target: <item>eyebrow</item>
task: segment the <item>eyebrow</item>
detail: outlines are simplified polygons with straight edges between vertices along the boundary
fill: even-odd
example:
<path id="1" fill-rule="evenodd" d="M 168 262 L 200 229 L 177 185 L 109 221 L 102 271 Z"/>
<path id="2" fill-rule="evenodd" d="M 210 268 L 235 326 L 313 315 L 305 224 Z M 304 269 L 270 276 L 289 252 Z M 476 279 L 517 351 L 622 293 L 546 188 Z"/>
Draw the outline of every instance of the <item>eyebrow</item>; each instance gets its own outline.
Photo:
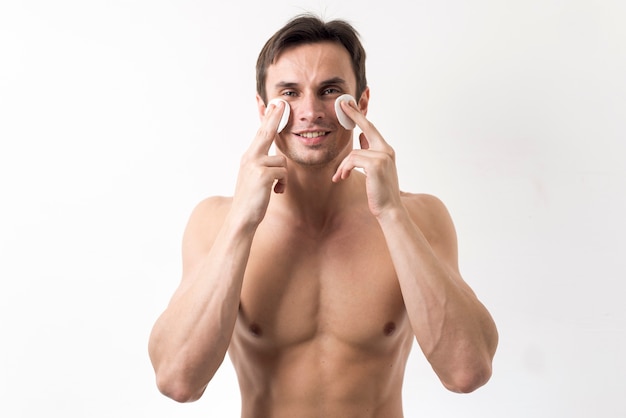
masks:
<path id="1" fill-rule="evenodd" d="M 322 86 L 334 85 L 338 85 L 345 86 L 347 83 L 343 78 L 339 77 L 333 77 L 333 78 L 326 80 L 321 83 Z"/>
<path id="2" fill-rule="evenodd" d="M 329 79 L 325 80 L 320 83 L 320 86 L 337 85 L 345 86 L 348 83 L 343 78 L 339 77 L 334 77 Z M 284 88 L 294 88 L 298 87 L 299 83 L 293 82 L 283 81 L 276 83 L 275 88 L 279 89 Z"/>

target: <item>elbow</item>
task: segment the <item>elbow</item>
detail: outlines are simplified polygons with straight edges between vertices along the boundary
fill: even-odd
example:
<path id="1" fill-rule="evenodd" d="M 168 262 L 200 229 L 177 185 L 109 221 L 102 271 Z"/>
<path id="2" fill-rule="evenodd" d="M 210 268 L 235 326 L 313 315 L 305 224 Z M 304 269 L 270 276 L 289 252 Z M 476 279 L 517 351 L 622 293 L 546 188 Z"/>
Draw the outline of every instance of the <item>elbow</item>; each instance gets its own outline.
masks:
<path id="1" fill-rule="evenodd" d="M 196 401 L 201 398 L 213 374 L 207 377 L 204 373 L 197 373 L 202 368 L 196 365 L 190 364 L 188 359 L 180 354 L 177 356 L 166 356 L 154 349 L 156 345 L 151 343 L 149 348 L 149 352 L 155 375 L 155 381 L 157 388 L 161 394 L 179 403 L 187 403 Z"/>
<path id="2" fill-rule="evenodd" d="M 490 337 L 486 340 L 483 350 L 477 352 L 472 350 L 461 350 L 465 354 L 456 367 L 453 372 L 447 375 L 447 379 L 441 379 L 444 386 L 449 390 L 456 393 L 471 393 L 486 384 L 492 378 L 492 373 L 493 361 L 498 343 L 498 333 L 494 326 Z"/>
<path id="3" fill-rule="evenodd" d="M 168 398 L 180 403 L 187 403 L 197 401 L 202 395 L 206 386 L 199 389 L 193 386 L 187 381 L 178 377 L 166 376 L 162 373 L 157 373 L 156 380 L 156 384 L 159 391 Z"/>
<path id="4" fill-rule="evenodd" d="M 486 384 L 490 380 L 492 373 L 492 368 L 490 362 L 486 364 L 466 369 L 463 369 L 454 373 L 446 379 L 441 379 L 444 386 L 447 389 L 453 392 L 466 394 L 474 391 Z"/>

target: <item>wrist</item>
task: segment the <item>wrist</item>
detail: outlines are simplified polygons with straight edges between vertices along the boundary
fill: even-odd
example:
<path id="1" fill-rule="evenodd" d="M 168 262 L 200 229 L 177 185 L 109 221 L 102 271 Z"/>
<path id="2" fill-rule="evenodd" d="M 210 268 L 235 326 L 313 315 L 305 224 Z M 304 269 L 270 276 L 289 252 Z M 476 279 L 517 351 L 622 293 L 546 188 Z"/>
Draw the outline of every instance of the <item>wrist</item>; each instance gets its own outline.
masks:
<path id="1" fill-rule="evenodd" d="M 224 227 L 229 230 L 233 233 L 237 235 L 241 235 L 245 236 L 247 235 L 254 236 L 259 225 L 263 218 L 260 219 L 240 214 L 235 211 L 231 210 L 231 211 L 226 218 L 224 223 Z"/>
<path id="2" fill-rule="evenodd" d="M 409 219 L 409 214 L 405 206 L 401 203 L 384 209 L 379 212 L 376 216 L 377 221 L 382 225 L 387 223 L 391 223 L 402 222 L 407 219 Z"/>

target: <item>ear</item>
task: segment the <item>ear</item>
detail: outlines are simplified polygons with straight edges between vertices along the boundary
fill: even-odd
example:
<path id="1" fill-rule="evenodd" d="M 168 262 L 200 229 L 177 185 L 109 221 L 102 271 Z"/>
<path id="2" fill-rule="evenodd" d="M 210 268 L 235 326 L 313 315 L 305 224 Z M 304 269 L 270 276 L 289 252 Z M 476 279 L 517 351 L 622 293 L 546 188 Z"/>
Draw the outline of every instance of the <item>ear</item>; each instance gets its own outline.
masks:
<path id="1" fill-rule="evenodd" d="M 370 95 L 370 90 L 367 86 L 361 95 L 358 102 L 358 106 L 362 113 L 366 116 L 367 114 L 368 107 Z"/>
<path id="2" fill-rule="evenodd" d="M 257 107 L 259 115 L 260 121 L 261 119 L 262 121 L 266 111 L 266 105 L 264 101 L 259 95 L 260 94 L 256 94 Z"/>

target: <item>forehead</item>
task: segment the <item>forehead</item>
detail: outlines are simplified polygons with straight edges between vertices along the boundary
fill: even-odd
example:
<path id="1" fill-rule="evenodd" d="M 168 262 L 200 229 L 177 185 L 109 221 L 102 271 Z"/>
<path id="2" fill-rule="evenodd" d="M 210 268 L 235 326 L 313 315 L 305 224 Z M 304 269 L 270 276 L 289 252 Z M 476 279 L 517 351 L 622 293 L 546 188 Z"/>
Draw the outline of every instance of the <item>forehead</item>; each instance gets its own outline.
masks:
<path id="1" fill-rule="evenodd" d="M 278 84 L 293 83 L 301 85 L 314 85 L 322 83 L 327 80 L 339 78 L 345 80 L 350 87 L 356 88 L 356 79 L 348 52 L 341 44 L 333 42 L 322 42 L 295 46 L 287 49 L 281 53 L 276 61 L 267 68 L 266 86 L 269 91 L 273 90 Z"/>

